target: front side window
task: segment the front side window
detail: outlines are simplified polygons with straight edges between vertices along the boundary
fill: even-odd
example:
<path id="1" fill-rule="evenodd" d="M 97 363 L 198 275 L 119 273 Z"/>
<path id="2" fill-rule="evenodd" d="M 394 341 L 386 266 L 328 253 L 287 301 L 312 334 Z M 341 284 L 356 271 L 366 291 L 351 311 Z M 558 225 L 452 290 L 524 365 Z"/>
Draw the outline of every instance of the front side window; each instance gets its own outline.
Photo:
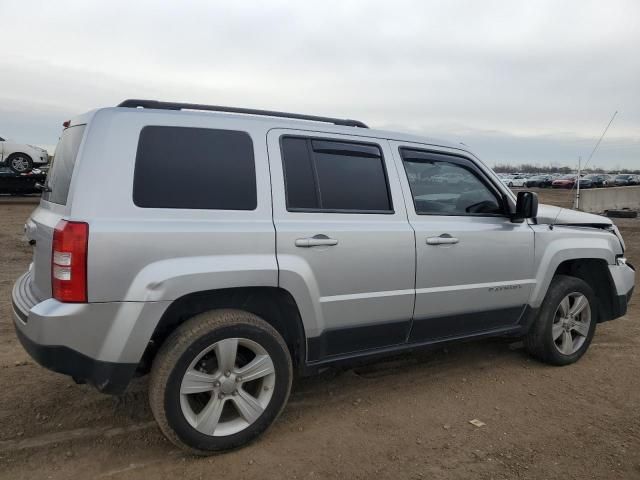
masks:
<path id="1" fill-rule="evenodd" d="M 287 210 L 292 211 L 330 212 L 343 213 L 392 213 L 392 207 L 383 157 L 379 146 L 374 144 L 286 136 L 281 139 L 281 144 L 285 181 Z"/>
<path id="2" fill-rule="evenodd" d="M 416 213 L 424 215 L 501 215 L 504 211 L 498 195 L 482 181 L 470 162 L 459 157 L 410 149 L 401 149 L 401 154 L 413 198 Z"/>
<path id="3" fill-rule="evenodd" d="M 217 210 L 254 210 L 257 206 L 256 179 L 253 145 L 251 138 L 246 132 L 200 128 L 159 126 L 148 126 L 143 128 L 140 135 L 136 158 L 133 191 L 133 199 L 136 206 L 146 208 L 210 209 Z"/>

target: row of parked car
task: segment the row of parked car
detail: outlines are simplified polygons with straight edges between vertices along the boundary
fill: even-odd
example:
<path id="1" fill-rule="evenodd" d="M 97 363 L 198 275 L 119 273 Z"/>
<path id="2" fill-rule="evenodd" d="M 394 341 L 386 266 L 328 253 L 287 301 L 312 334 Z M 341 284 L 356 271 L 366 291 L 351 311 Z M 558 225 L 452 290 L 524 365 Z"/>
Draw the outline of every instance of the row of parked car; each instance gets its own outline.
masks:
<path id="1" fill-rule="evenodd" d="M 503 183 L 511 188 L 515 187 L 562 188 L 570 189 L 574 187 L 578 178 L 576 174 L 560 175 L 543 174 L 534 176 L 518 175 L 499 175 Z M 579 182 L 580 188 L 598 188 L 618 186 L 625 186 L 640 185 L 640 175 L 630 174 L 588 174 L 580 177 Z"/>

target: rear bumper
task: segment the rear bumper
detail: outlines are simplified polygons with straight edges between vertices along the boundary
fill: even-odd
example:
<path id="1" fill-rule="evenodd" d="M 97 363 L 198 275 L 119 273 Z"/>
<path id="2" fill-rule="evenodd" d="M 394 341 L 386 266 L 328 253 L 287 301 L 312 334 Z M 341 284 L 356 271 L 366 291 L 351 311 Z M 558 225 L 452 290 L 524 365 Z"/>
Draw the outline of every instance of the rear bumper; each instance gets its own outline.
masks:
<path id="1" fill-rule="evenodd" d="M 59 302 L 51 298 L 43 300 L 37 298 L 31 285 L 31 273 L 27 272 L 15 282 L 12 295 L 14 325 L 18 338 L 27 352 L 41 365 L 53 371 L 71 376 L 78 381 L 89 383 L 102 392 L 116 394 L 124 391 L 134 374 L 156 326 L 166 307 L 165 302 L 120 302 L 75 304 Z"/>
<path id="2" fill-rule="evenodd" d="M 88 383 L 103 393 L 112 394 L 118 394 L 123 393 L 136 372 L 137 364 L 114 363 L 95 360 L 65 346 L 54 346 L 40 345 L 29 338 L 16 326 L 16 334 L 23 347 L 32 358 L 42 366 L 52 371 L 70 376 L 79 383 Z"/>

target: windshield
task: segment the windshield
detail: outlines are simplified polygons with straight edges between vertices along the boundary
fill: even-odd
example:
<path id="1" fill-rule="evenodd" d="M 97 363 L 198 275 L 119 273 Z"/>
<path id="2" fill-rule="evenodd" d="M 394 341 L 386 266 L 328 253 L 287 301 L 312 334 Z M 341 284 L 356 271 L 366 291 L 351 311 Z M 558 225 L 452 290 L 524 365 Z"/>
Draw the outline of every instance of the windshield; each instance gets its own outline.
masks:
<path id="1" fill-rule="evenodd" d="M 55 151 L 51 167 L 48 174 L 46 184 L 51 191 L 44 192 L 42 198 L 47 201 L 58 204 L 66 205 L 69 189 L 79 147 L 84 133 L 85 125 L 78 125 L 64 130 Z"/>

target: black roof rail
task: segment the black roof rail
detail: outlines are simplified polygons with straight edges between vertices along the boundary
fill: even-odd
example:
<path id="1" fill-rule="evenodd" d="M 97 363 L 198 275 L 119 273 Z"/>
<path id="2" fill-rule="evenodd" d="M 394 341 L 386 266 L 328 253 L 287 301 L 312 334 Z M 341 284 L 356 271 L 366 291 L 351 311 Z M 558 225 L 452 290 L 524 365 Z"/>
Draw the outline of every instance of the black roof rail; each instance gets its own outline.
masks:
<path id="1" fill-rule="evenodd" d="M 196 110 L 235 113 L 286 118 L 329 123 L 337 125 L 363 128 L 368 128 L 368 126 L 362 122 L 355 120 L 291 113 L 264 110 L 197 104 L 170 102 L 165 102 L 153 100 L 127 99 L 119 104 L 118 107 L 159 109 L 170 110 Z"/>

